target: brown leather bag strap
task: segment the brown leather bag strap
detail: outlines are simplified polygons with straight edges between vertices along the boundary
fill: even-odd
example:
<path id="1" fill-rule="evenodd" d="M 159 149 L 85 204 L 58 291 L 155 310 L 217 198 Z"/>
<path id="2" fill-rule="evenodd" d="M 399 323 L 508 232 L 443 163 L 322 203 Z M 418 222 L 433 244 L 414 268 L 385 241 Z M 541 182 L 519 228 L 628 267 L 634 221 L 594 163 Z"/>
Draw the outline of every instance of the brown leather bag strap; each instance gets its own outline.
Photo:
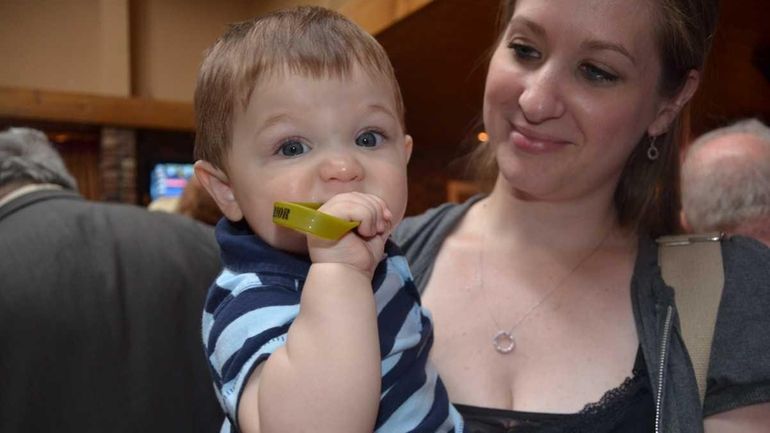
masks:
<path id="1" fill-rule="evenodd" d="M 720 240 L 724 236 L 720 233 L 710 233 L 675 236 L 665 236 L 656 240 L 659 245 L 659 263 L 664 281 L 675 290 L 677 308 L 679 315 L 683 340 L 692 361 L 702 406 L 705 396 L 709 361 L 717 314 L 724 285 L 724 274 Z"/>

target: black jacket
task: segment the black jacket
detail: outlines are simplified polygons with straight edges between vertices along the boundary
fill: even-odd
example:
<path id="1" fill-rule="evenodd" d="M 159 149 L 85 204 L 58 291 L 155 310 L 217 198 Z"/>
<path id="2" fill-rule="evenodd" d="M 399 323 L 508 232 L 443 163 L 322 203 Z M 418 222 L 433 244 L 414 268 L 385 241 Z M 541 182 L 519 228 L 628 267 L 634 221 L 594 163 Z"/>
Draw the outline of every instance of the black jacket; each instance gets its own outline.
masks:
<path id="1" fill-rule="evenodd" d="M 200 340 L 200 318 L 206 289 L 221 268 L 212 229 L 182 216 L 149 212 L 136 206 L 90 202 L 73 193 L 64 191 L 37 191 L 15 198 L 0 208 L 0 432 L 217 432 L 223 417 L 215 400 Z"/>

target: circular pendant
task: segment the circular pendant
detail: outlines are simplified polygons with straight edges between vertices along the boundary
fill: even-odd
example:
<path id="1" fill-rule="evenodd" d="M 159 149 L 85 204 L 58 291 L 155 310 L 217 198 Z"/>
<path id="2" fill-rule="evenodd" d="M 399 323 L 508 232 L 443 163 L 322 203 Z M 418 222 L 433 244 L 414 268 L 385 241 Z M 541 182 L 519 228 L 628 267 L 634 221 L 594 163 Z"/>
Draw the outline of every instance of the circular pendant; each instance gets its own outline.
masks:
<path id="1" fill-rule="evenodd" d="M 506 331 L 499 331 L 494 337 L 492 341 L 494 347 L 498 352 L 502 354 L 506 354 L 512 352 L 515 347 L 515 341 L 511 333 Z"/>

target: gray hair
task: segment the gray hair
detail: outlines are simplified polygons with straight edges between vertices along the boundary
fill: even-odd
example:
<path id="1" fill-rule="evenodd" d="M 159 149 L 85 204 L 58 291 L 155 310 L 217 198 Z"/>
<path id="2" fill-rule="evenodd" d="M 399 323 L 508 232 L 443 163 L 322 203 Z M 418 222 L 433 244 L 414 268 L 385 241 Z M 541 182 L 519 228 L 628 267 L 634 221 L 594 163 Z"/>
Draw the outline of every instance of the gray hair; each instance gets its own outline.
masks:
<path id="1" fill-rule="evenodd" d="M 65 166 L 61 157 L 43 132 L 29 128 L 10 128 L 0 133 L 0 187 L 15 183 L 49 183 L 59 185 L 66 189 L 77 190 L 77 183 Z"/>
<path id="2" fill-rule="evenodd" d="M 724 230 L 729 231 L 743 224 L 770 217 L 770 128 L 757 119 L 750 119 L 737 122 L 729 126 L 716 129 L 703 135 L 694 141 L 688 151 L 682 169 L 682 197 L 683 211 L 687 220 L 694 230 L 700 231 Z M 736 134 L 746 134 L 755 137 L 760 144 L 761 156 L 748 154 L 723 159 L 717 164 L 699 164 L 695 156 L 708 143 L 720 137 Z"/>

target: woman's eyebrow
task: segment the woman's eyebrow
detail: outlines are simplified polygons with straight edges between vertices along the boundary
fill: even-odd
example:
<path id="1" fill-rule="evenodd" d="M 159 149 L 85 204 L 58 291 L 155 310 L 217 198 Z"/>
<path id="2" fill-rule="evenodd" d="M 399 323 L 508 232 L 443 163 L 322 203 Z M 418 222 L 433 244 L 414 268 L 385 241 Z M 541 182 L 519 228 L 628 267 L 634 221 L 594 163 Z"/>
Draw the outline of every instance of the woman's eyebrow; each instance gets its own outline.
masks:
<path id="1" fill-rule="evenodd" d="M 636 65 L 636 60 L 632 54 L 621 44 L 595 39 L 584 41 L 581 45 L 584 49 L 595 50 L 609 50 L 617 52 L 629 59 L 633 65 Z M 519 16 L 516 16 L 511 19 L 509 30 L 516 26 L 524 26 L 538 37 L 545 38 L 546 36 L 546 31 L 544 27 L 533 21 L 527 18 Z"/>
<path id="2" fill-rule="evenodd" d="M 524 17 L 517 16 L 512 18 L 509 25 L 509 29 L 513 28 L 516 25 L 521 25 L 527 28 L 537 36 L 541 38 L 545 38 L 546 34 L 544 27 Z"/>
<path id="3" fill-rule="evenodd" d="M 633 55 L 621 44 L 609 42 L 601 40 L 589 40 L 582 43 L 581 45 L 583 49 L 590 50 L 607 50 L 614 51 L 628 58 L 633 65 L 636 66 L 636 61 Z"/>

